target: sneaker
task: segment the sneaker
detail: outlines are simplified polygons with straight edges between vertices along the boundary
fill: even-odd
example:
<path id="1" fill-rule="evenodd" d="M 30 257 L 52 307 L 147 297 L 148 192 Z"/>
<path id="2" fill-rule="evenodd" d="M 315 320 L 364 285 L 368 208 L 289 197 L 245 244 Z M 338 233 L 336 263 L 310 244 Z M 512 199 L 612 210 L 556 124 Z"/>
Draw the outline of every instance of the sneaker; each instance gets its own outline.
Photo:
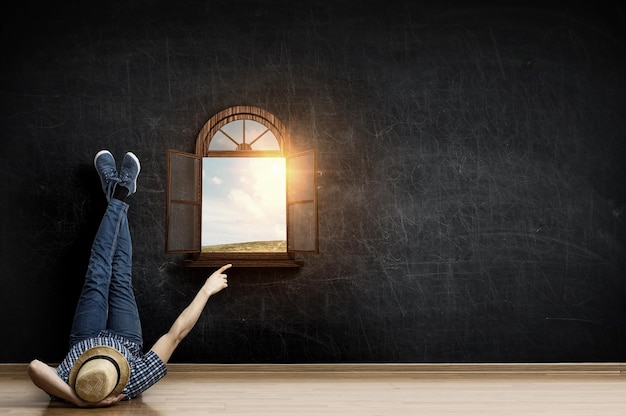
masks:
<path id="1" fill-rule="evenodd" d="M 118 173 L 116 167 L 116 163 L 114 158 L 110 151 L 106 150 L 101 150 L 94 156 L 94 165 L 100 177 L 102 189 L 109 201 L 111 197 L 115 186 L 119 181 Z"/>
<path id="2" fill-rule="evenodd" d="M 121 164 L 119 176 L 120 181 L 120 185 L 126 187 L 129 191 L 129 196 L 136 192 L 137 186 L 136 181 L 140 171 L 140 163 L 137 157 L 131 152 L 127 152 L 124 157 Z"/>

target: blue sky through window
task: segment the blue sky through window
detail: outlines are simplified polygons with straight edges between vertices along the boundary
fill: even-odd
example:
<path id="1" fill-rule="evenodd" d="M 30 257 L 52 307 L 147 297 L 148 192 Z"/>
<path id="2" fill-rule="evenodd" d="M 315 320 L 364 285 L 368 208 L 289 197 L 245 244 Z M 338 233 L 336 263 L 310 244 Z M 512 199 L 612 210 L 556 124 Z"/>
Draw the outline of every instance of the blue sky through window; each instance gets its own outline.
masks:
<path id="1" fill-rule="evenodd" d="M 259 157 L 216 157 L 212 158 L 203 158 L 203 167 L 202 190 L 203 194 L 202 209 L 202 230 L 201 245 L 207 246 L 257 241 L 286 240 L 286 171 L 285 158 Z"/>

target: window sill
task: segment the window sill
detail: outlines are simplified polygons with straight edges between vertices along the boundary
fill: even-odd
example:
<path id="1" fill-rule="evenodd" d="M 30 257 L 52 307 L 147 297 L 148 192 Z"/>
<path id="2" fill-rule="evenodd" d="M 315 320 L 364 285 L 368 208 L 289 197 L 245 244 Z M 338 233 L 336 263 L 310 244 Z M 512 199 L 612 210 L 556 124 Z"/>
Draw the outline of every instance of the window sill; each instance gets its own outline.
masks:
<path id="1" fill-rule="evenodd" d="M 225 264 L 231 264 L 235 267 L 270 267 L 274 268 L 283 267 L 303 267 L 303 261 L 295 259 L 287 253 L 201 253 L 184 262 L 185 267 L 219 267 Z"/>

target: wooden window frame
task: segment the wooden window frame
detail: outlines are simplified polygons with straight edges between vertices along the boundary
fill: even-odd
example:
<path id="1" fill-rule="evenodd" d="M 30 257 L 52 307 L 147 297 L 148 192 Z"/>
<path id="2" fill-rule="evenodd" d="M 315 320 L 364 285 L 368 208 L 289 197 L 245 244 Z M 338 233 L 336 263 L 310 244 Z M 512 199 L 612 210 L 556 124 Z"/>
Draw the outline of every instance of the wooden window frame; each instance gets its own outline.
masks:
<path id="1" fill-rule="evenodd" d="M 317 155 L 315 150 L 289 154 L 290 145 L 288 133 L 283 124 L 272 114 L 258 107 L 246 106 L 236 106 L 222 110 L 206 122 L 197 136 L 194 154 L 169 149 L 168 153 L 167 188 L 166 249 L 166 253 L 191 253 L 192 257 L 184 262 L 188 267 L 217 267 L 230 262 L 236 267 L 300 267 L 304 264 L 302 260 L 295 257 L 297 253 L 319 253 L 317 189 Z M 202 205 L 202 161 L 203 157 L 285 157 L 287 165 L 287 198 L 286 207 L 287 251 L 278 253 L 221 253 L 201 251 Z M 216 132 L 227 124 L 238 120 L 252 120 L 264 125 L 272 132 L 279 144 L 279 150 L 210 150 L 210 142 Z M 305 191 L 293 188 L 297 183 L 300 187 L 303 181 Z M 290 164 L 301 167 L 290 172 Z M 180 185 L 184 190 L 175 189 Z M 183 247 L 186 243 L 190 247 Z"/>

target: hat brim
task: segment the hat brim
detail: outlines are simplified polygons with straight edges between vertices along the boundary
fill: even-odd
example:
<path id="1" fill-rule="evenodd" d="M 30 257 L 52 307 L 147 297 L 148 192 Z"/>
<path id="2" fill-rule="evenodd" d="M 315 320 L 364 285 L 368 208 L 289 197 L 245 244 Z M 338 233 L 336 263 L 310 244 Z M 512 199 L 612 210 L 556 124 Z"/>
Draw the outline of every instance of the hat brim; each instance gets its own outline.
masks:
<path id="1" fill-rule="evenodd" d="M 119 369 L 119 381 L 108 397 L 115 396 L 120 394 L 129 381 L 130 371 L 130 366 L 124 355 L 114 348 L 102 345 L 91 348 L 82 353 L 80 357 L 75 362 L 70 371 L 69 378 L 69 384 L 74 390 L 75 387 L 77 375 L 84 364 L 91 359 L 98 356 L 105 356 L 115 361 Z"/>

